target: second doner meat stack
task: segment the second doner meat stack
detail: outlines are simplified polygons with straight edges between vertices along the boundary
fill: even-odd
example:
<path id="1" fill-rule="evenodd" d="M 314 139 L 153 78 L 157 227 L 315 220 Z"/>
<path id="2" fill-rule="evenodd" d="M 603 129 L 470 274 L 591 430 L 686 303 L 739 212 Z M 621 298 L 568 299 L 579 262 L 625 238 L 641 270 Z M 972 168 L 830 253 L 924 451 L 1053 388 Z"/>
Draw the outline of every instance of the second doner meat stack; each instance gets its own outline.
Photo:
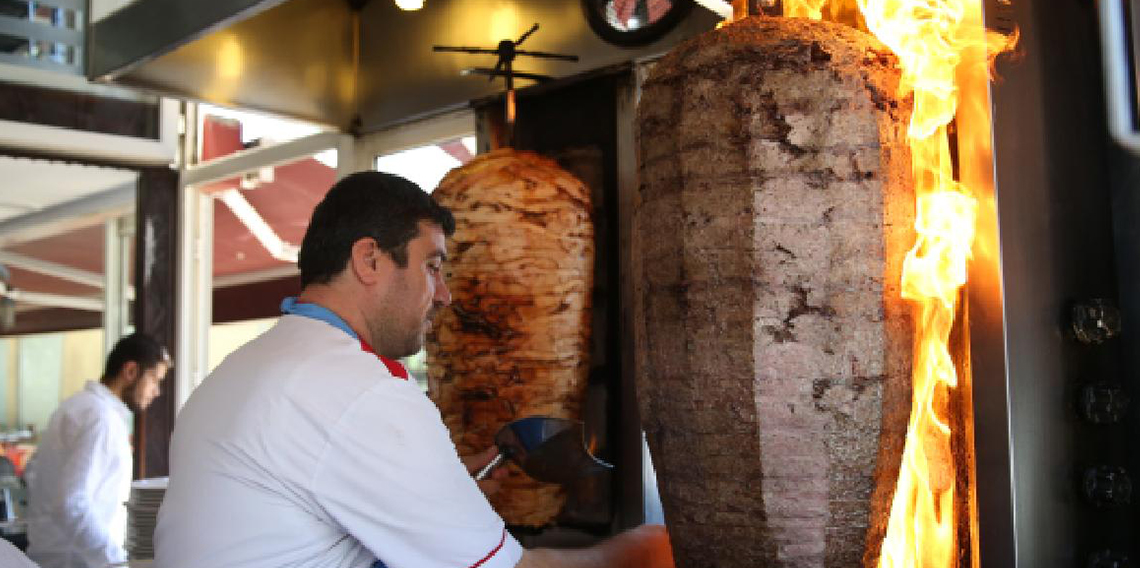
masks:
<path id="1" fill-rule="evenodd" d="M 448 174 L 433 194 L 437 201 L 453 211 L 458 225 L 449 252 L 447 281 L 452 293 L 452 308 L 443 310 L 428 343 L 429 387 L 461 455 L 481 451 L 490 446 L 498 429 L 509 421 L 534 414 L 578 419 L 589 372 L 590 303 L 594 249 L 589 188 L 552 161 L 531 153 L 502 149 L 481 156 Z M 536 482 L 512 467 L 502 490 L 491 502 L 508 524 L 542 526 L 555 518 L 566 499 L 559 486 Z"/>

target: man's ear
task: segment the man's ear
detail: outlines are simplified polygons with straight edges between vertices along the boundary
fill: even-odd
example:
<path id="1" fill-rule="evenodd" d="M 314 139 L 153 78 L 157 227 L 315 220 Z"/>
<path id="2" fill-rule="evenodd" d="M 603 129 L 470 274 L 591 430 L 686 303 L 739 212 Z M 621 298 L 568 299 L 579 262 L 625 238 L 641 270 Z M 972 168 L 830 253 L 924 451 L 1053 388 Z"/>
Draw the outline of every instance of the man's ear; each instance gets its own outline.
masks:
<path id="1" fill-rule="evenodd" d="M 141 369 L 137 361 L 127 361 L 121 369 L 119 375 L 124 385 L 129 386 L 135 383 L 141 375 Z"/>
<path id="2" fill-rule="evenodd" d="M 355 277 L 363 284 L 368 285 L 374 284 L 379 280 L 382 263 L 381 257 L 385 255 L 373 238 L 364 237 L 354 242 L 350 252 L 349 264 Z"/>

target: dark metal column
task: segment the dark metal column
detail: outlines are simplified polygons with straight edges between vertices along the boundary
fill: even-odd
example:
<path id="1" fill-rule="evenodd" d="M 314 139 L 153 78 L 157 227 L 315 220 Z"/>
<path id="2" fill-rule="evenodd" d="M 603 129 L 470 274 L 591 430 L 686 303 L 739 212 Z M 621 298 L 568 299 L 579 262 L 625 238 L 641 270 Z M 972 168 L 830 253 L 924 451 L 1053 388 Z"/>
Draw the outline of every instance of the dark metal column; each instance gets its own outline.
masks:
<path id="1" fill-rule="evenodd" d="M 1120 425 L 1094 423 L 1081 415 L 1078 395 L 1087 384 L 1117 382 L 1117 342 L 1089 346 L 1076 341 L 1068 325 L 1073 303 L 1090 298 L 1115 298 L 1117 290 L 1109 189 L 1108 143 L 1104 110 L 1095 2 L 1002 2 L 987 0 L 986 20 L 990 27 L 1020 30 L 1018 57 L 999 62 L 992 92 L 995 195 L 982 203 L 983 210 L 994 206 L 996 239 L 980 243 L 982 257 L 997 257 L 999 274 L 970 274 L 970 310 L 976 430 L 979 542 L 982 568 L 1093 566 L 1092 555 L 1132 541 L 1127 508 L 1102 508 L 1083 496 L 1085 475 L 1092 467 L 1120 465 L 1121 453 L 1134 444 Z"/>
<path id="2" fill-rule="evenodd" d="M 178 172 L 167 168 L 149 168 L 140 170 L 136 210 L 136 243 L 134 276 L 136 293 L 133 313 L 135 330 L 150 334 L 173 352 L 176 341 L 176 281 L 178 226 Z M 177 382 L 172 368 L 163 382 L 161 394 L 145 412 L 136 415 L 135 434 L 135 474 L 137 478 L 164 476 L 169 472 L 168 454 L 170 438 L 174 423 Z"/>

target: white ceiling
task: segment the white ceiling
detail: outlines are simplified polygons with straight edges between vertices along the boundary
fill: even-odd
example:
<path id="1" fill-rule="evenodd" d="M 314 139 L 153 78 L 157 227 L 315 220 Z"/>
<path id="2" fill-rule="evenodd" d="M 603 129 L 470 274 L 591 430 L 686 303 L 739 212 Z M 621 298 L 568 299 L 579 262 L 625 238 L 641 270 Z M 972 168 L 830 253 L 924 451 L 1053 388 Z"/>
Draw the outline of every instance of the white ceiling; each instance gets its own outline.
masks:
<path id="1" fill-rule="evenodd" d="M 138 173 L 128 170 L 80 165 L 61 162 L 0 156 L 0 221 L 9 219 L 101 192 L 127 184 L 134 184 Z"/>

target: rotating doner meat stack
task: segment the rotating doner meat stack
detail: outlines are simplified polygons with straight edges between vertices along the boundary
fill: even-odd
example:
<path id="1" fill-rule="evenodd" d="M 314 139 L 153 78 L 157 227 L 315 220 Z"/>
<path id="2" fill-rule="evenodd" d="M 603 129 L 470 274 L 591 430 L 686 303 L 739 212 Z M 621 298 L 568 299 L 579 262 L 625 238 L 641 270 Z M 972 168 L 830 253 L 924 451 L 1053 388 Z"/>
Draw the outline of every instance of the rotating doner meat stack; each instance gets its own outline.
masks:
<path id="1" fill-rule="evenodd" d="M 448 174 L 433 195 L 439 203 L 453 210 L 458 226 L 450 247 L 447 281 L 453 296 L 452 307 L 443 311 L 428 342 L 429 388 L 461 454 L 477 453 L 492 445 L 495 432 L 507 422 L 533 414 L 578 419 L 587 381 L 594 240 L 589 188 L 550 160 L 530 153 L 504 149 L 482 155 Z M 508 524 L 539 527 L 548 524 L 564 505 L 565 497 L 560 486 L 536 482 L 511 465 L 509 477 L 491 503 Z"/>

